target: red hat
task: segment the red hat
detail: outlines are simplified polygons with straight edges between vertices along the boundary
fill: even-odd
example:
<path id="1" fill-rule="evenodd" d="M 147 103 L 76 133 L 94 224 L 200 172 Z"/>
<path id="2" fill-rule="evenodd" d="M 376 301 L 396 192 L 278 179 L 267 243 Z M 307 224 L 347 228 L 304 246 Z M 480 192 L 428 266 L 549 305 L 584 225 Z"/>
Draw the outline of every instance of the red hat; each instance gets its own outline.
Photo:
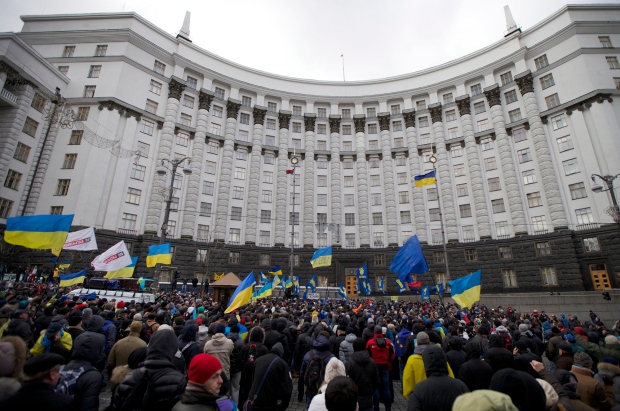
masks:
<path id="1" fill-rule="evenodd" d="M 77 310 L 81 310 L 87 308 L 87 305 L 83 303 L 81 304 L 80 304 L 75 307 Z"/>
<path id="2" fill-rule="evenodd" d="M 123 308 L 125 307 L 125 303 L 123 301 L 119 301 L 116 306 L 117 309 Z"/>
<path id="3" fill-rule="evenodd" d="M 218 371 L 222 369 L 222 366 L 219 360 L 215 357 L 208 354 L 197 354 L 192 358 L 188 371 L 188 380 L 194 383 L 202 385 Z"/>

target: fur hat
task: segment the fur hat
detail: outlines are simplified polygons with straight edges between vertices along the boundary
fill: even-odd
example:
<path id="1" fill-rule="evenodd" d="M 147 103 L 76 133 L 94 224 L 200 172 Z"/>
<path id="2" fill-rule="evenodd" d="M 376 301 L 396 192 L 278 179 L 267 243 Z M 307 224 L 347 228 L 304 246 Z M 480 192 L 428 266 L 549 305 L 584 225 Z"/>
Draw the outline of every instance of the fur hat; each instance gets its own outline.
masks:
<path id="1" fill-rule="evenodd" d="M 574 364 L 580 366 L 589 370 L 591 369 L 593 363 L 592 359 L 587 353 L 583 352 L 577 352 L 574 356 Z"/>
<path id="2" fill-rule="evenodd" d="M 607 335 L 605 338 L 605 345 L 607 346 L 615 344 L 620 344 L 620 341 L 617 336 L 613 335 Z"/>

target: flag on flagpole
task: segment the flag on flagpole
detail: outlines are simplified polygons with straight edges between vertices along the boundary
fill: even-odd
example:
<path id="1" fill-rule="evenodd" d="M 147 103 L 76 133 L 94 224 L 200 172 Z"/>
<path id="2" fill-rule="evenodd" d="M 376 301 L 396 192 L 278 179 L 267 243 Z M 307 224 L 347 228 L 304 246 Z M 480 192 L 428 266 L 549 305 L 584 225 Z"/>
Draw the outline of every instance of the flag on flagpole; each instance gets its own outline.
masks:
<path id="1" fill-rule="evenodd" d="M 261 270 L 259 279 L 260 278 L 259 282 L 265 284 L 269 282 L 269 279 L 264 275 L 262 271 Z"/>
<path id="2" fill-rule="evenodd" d="M 281 280 L 278 275 L 275 275 L 273 281 L 272 280 L 273 288 L 276 288 L 281 282 Z"/>
<path id="3" fill-rule="evenodd" d="M 118 270 L 132 263 L 132 261 L 124 241 L 119 242 L 94 259 L 91 264 L 96 271 L 113 271 Z"/>
<path id="4" fill-rule="evenodd" d="M 295 276 L 293 277 L 294 293 L 295 295 L 299 295 L 299 276 Z"/>
<path id="5" fill-rule="evenodd" d="M 286 172 L 286 174 L 294 174 L 294 169 L 287 169 Z"/>
<path id="6" fill-rule="evenodd" d="M 346 291 L 342 283 L 341 284 L 339 288 L 338 293 L 342 298 L 347 299 Z"/>
<path id="7" fill-rule="evenodd" d="M 104 277 L 109 279 L 114 278 L 129 278 L 133 276 L 138 259 L 138 255 L 130 258 L 132 263 L 118 270 L 113 271 L 109 271 Z"/>
<path id="8" fill-rule="evenodd" d="M 287 289 L 292 287 L 293 285 L 293 281 L 291 277 L 288 277 L 284 282 L 284 289 Z"/>
<path id="9" fill-rule="evenodd" d="M 282 275 L 282 271 L 279 265 L 272 267 L 268 272 L 268 274 L 275 275 Z"/>
<path id="10" fill-rule="evenodd" d="M 149 252 L 146 258 L 146 266 L 150 268 L 151 267 L 155 267 L 157 263 L 165 264 L 167 265 L 171 264 L 171 260 L 172 256 L 170 243 L 163 244 L 153 245 L 148 247 Z"/>
<path id="11" fill-rule="evenodd" d="M 313 268 L 321 267 L 326 266 L 331 266 L 332 256 L 332 246 L 329 246 L 315 251 L 311 260 L 310 261 Z"/>
<path id="12" fill-rule="evenodd" d="M 32 249 L 48 249 L 57 251 L 62 249 L 68 235 L 74 216 L 75 215 L 44 215 L 26 216 L 10 217 L 6 219 L 6 227 L 4 233 L 4 241 L 7 243 L 21 246 Z M 59 252 L 52 252 L 58 256 Z"/>
<path id="13" fill-rule="evenodd" d="M 481 270 L 478 270 L 470 275 L 450 281 L 452 299 L 462 308 L 470 308 L 476 301 L 480 300 L 481 282 Z"/>
<path id="14" fill-rule="evenodd" d="M 389 268 L 392 271 L 396 273 L 401 280 L 405 281 L 407 277 L 410 273 L 419 274 L 423 274 L 427 272 L 429 268 L 424 256 L 421 245 L 417 236 L 413 235 L 408 239 L 395 256 Z"/>
<path id="15" fill-rule="evenodd" d="M 436 184 L 436 175 L 435 170 L 434 170 L 422 175 L 417 175 L 414 177 L 415 187 L 421 187 L 427 185 L 431 185 Z"/>
<path id="16" fill-rule="evenodd" d="M 436 288 L 438 295 L 443 295 L 444 293 L 444 287 L 443 283 L 440 283 L 436 285 Z"/>
<path id="17" fill-rule="evenodd" d="M 401 279 L 397 278 L 396 277 L 395 281 L 398 287 L 399 294 L 407 290 L 404 284 Z"/>
<path id="18" fill-rule="evenodd" d="M 378 287 L 378 291 L 380 291 L 384 294 L 386 294 L 385 285 L 385 277 L 379 277 Z"/>
<path id="19" fill-rule="evenodd" d="M 366 264 L 356 270 L 355 274 L 358 279 L 366 279 L 368 275 L 368 268 Z"/>
<path id="20" fill-rule="evenodd" d="M 93 250 L 97 250 L 98 248 L 95 235 L 94 228 L 90 227 L 85 229 L 73 232 L 69 232 L 62 248 L 63 250 L 86 251 Z M 60 249 L 53 250 L 54 254 L 59 255 L 60 253 Z"/>
<path id="21" fill-rule="evenodd" d="M 60 281 L 59 284 L 60 287 L 66 287 L 77 284 L 83 283 L 85 279 L 87 273 L 87 269 L 74 273 L 68 274 L 63 274 L 59 276 Z"/>
<path id="22" fill-rule="evenodd" d="M 70 267 L 72 263 L 72 260 L 68 260 L 63 262 L 58 265 L 58 268 L 62 269 L 66 269 Z"/>
<path id="23" fill-rule="evenodd" d="M 255 284 L 254 272 L 252 270 L 246 277 L 238 286 L 233 294 L 230 298 L 228 306 L 224 313 L 227 314 L 236 309 L 247 304 L 251 300 L 252 296 L 253 287 Z"/>
<path id="24" fill-rule="evenodd" d="M 372 286 L 370 282 L 368 281 L 364 281 L 364 290 L 366 295 L 369 296 L 372 292 Z"/>
<path id="25" fill-rule="evenodd" d="M 313 276 L 308 282 L 306 285 L 306 290 L 309 286 L 314 294 L 315 290 L 316 292 L 316 276 Z"/>
<path id="26" fill-rule="evenodd" d="M 142 275 L 137 281 L 137 284 L 139 284 L 141 290 L 144 290 L 145 286 L 145 279 Z M 137 260 L 137 257 L 136 258 Z"/>
<path id="27" fill-rule="evenodd" d="M 422 300 L 430 300 L 430 291 L 429 286 L 424 286 L 421 290 L 421 296 Z"/>
<path id="28" fill-rule="evenodd" d="M 263 298 L 267 297 L 272 296 L 273 292 L 273 283 L 270 282 L 266 284 L 256 293 L 256 298 Z"/>

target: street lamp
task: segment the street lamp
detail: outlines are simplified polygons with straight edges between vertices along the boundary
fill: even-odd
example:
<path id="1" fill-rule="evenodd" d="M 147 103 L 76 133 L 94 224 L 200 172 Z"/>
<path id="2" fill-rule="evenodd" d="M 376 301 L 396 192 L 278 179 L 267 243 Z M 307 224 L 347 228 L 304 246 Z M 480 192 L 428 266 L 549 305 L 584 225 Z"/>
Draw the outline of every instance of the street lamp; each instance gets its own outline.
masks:
<path id="1" fill-rule="evenodd" d="M 294 234 L 295 212 L 296 190 L 296 176 L 295 171 L 299 164 L 299 157 L 293 155 L 290 161 L 291 162 L 292 170 L 293 191 L 292 194 L 292 207 L 291 230 L 291 240 L 290 247 L 291 245 L 290 258 L 290 273 L 289 275 L 292 281 L 294 273 Z"/>
<path id="2" fill-rule="evenodd" d="M 592 174 L 591 178 L 594 184 L 591 188 L 593 192 L 598 193 L 606 191 L 609 191 L 612 199 L 613 206 L 611 212 L 607 212 L 611 215 L 615 222 L 620 222 L 620 212 L 614 190 L 613 182 L 620 174 L 614 176 L 610 175 L 606 175 L 602 176 L 598 174 Z M 596 182 L 596 177 L 606 183 L 608 189 L 604 189 L 602 185 Z"/>
<path id="3" fill-rule="evenodd" d="M 435 183 L 437 190 L 437 197 L 439 213 L 441 231 L 443 243 L 444 256 L 445 268 L 446 272 L 445 274 L 445 278 L 450 279 L 448 256 L 447 251 L 446 238 L 445 234 L 443 216 L 441 204 L 440 200 L 439 187 L 438 177 L 436 168 L 436 164 L 438 160 L 432 153 L 429 160 L 432 164 L 436 182 Z"/>
<path id="4" fill-rule="evenodd" d="M 190 159 L 189 157 L 184 157 L 171 160 L 163 159 L 160 166 L 156 169 L 156 173 L 161 176 L 165 176 L 170 169 L 171 174 L 171 178 L 168 193 L 166 200 L 166 205 L 163 223 L 161 227 L 161 232 L 159 244 L 163 244 L 165 243 L 171 209 L 171 206 L 173 195 L 177 169 L 181 164 Z M 158 263 L 156 267 L 156 271 L 154 281 L 154 285 L 156 288 L 159 284 L 159 280 L 161 265 Z M 183 167 L 182 172 L 186 175 L 192 174 L 192 170 L 187 167 Z"/>

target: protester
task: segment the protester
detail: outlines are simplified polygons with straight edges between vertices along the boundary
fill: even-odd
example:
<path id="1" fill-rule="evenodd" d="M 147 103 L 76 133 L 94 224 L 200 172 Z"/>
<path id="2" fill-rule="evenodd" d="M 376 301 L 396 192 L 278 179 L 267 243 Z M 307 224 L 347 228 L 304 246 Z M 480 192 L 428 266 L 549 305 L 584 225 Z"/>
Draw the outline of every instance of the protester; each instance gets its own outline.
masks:
<path id="1" fill-rule="evenodd" d="M 284 354 L 284 347 L 277 341 L 268 354 L 262 356 L 255 361 L 253 383 L 249 393 L 248 400 L 252 402 L 252 409 L 255 411 L 283 411 L 287 409 L 289 405 L 293 388 L 289 366 L 283 358 Z"/>
<path id="2" fill-rule="evenodd" d="M 73 341 L 71 335 L 67 332 L 63 330 L 59 322 L 53 322 L 48 326 L 47 330 L 43 333 L 41 335 L 31 350 L 30 353 L 33 357 L 45 353 L 53 353 L 61 355 L 65 358 L 65 362 L 69 360 L 71 354 L 71 350 L 73 346 Z"/>
<path id="3" fill-rule="evenodd" d="M 358 395 L 359 411 L 369 411 L 373 409 L 373 402 L 374 392 L 379 388 L 380 380 L 378 367 L 366 349 L 365 341 L 361 338 L 357 338 L 353 343 L 354 352 L 345 365 L 347 374 L 355 383 L 358 389 Z"/>
<path id="4" fill-rule="evenodd" d="M 148 346 L 140 337 L 140 332 L 142 329 L 142 323 L 136 321 L 131 323 L 128 336 L 119 340 L 112 348 L 108 357 L 108 369 L 110 373 L 115 367 L 127 365 L 129 357 L 136 349 Z"/>
<path id="5" fill-rule="evenodd" d="M 21 338 L 13 336 L 5 337 L 0 340 L 0 401 L 9 397 L 15 393 L 20 389 L 23 376 L 23 369 L 27 353 L 26 344 Z"/>
<path id="6" fill-rule="evenodd" d="M 328 411 L 356 411 L 358 407 L 359 389 L 351 379 L 344 376 L 335 376 L 330 382 L 326 388 L 325 393 L 325 406 Z"/>
<path id="7" fill-rule="evenodd" d="M 196 411 L 200 410 L 211 411 L 216 411 L 220 409 L 217 404 L 219 397 L 219 392 L 223 381 L 221 377 L 222 367 L 218 359 L 210 355 L 199 353 L 192 358 L 188 368 L 187 386 L 180 399 L 172 409 L 174 411 Z"/>

